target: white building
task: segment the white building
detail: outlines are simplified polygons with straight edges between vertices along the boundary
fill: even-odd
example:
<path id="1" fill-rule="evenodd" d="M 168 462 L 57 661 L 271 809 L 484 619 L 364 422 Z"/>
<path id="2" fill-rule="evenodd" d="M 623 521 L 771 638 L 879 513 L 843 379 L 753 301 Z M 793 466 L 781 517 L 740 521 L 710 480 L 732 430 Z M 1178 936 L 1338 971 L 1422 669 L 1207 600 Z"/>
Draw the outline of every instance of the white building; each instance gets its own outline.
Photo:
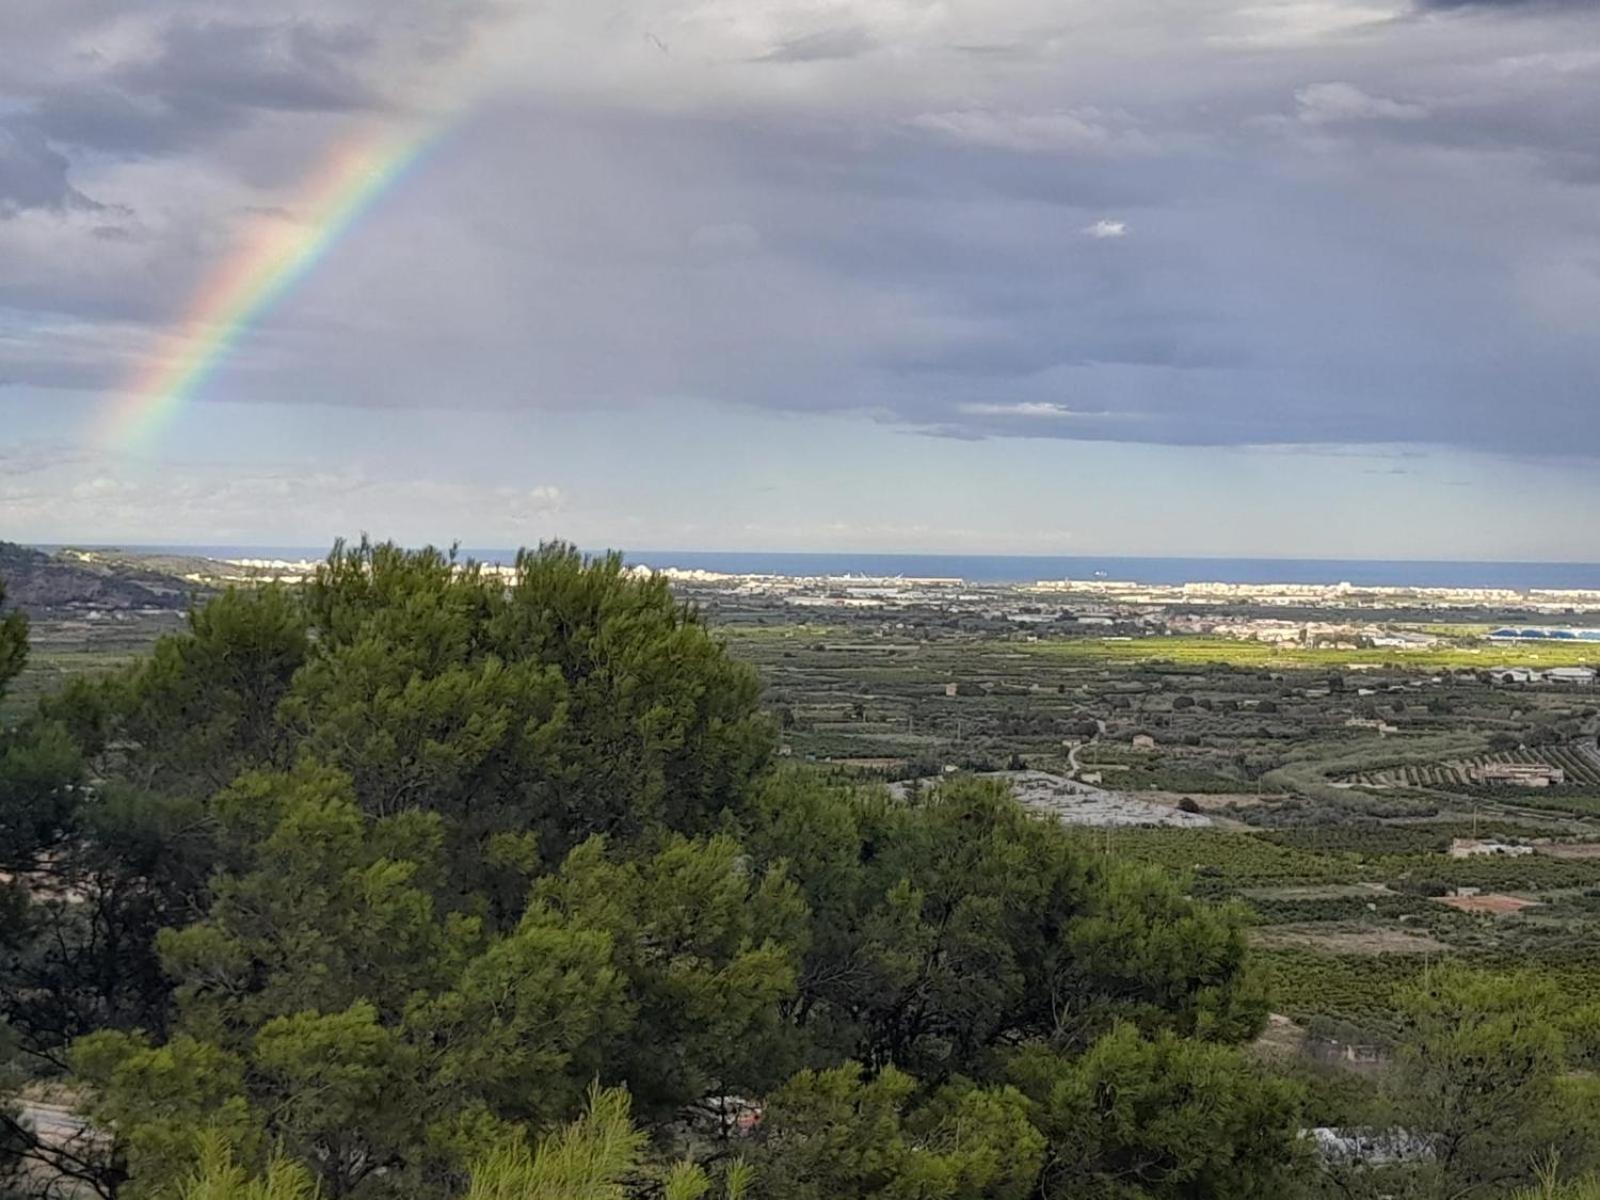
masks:
<path id="1" fill-rule="evenodd" d="M 1452 840 L 1448 853 L 1451 858 L 1457 859 L 1481 856 L 1498 856 L 1519 857 L 1533 854 L 1535 849 L 1531 846 L 1510 844 L 1486 839 L 1457 838 Z"/>

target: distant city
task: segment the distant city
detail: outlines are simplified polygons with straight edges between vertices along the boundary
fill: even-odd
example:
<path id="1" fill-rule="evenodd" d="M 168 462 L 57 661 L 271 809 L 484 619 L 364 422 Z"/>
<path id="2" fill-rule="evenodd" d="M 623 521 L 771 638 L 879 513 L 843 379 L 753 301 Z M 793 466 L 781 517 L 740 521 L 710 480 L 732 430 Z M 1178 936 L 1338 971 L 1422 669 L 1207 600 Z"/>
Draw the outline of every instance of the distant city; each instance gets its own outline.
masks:
<path id="1" fill-rule="evenodd" d="M 632 565 L 734 576 L 839 577 L 955 579 L 971 583 L 1033 583 L 1043 581 L 1121 581 L 1127 584 L 1349 585 L 1356 588 L 1405 588 L 1487 590 L 1505 593 L 1537 591 L 1600 592 L 1600 562 L 1490 562 L 1419 560 L 1186 557 L 966 555 L 946 554 L 723 551 L 667 550 L 624 550 L 625 559 Z M 145 545 L 79 543 L 88 548 L 119 548 L 137 552 L 299 565 L 323 560 L 327 546 Z M 459 553 L 483 563 L 511 563 L 516 549 L 463 547 Z"/>

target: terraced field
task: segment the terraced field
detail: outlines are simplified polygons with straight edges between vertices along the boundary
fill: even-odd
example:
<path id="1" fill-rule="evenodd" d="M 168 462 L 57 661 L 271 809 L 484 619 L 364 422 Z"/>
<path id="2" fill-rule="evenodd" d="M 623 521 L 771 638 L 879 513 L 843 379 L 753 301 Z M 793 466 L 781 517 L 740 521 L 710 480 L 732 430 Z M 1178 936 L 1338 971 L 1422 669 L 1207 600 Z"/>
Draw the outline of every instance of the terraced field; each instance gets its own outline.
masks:
<path id="1" fill-rule="evenodd" d="M 1351 782 L 1364 786 L 1387 788 L 1398 787 L 1477 789 L 1484 786 L 1475 775 L 1476 769 L 1495 764 L 1515 764 L 1559 768 L 1564 774 L 1564 782 L 1548 790 L 1600 790 L 1600 760 L 1589 746 L 1574 745 L 1506 750 L 1463 760 L 1450 761 L 1432 765 L 1402 765 L 1384 770 L 1361 773 L 1351 777 Z"/>

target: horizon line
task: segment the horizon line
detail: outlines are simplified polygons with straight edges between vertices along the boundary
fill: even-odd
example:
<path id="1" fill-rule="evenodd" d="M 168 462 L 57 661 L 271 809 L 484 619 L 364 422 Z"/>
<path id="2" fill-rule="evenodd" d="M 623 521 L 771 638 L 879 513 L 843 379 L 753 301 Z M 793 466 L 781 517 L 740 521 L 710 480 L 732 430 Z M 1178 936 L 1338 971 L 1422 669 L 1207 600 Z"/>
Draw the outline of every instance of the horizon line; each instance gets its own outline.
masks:
<path id="1" fill-rule="evenodd" d="M 611 546 L 596 548 L 572 543 L 584 554 L 619 553 L 626 555 L 712 555 L 834 557 L 1019 559 L 1025 560 L 1104 559 L 1131 561 L 1178 561 L 1470 565 L 1541 566 L 1600 566 L 1600 558 L 1514 559 L 1490 558 L 1363 557 L 1316 555 L 1307 556 L 1254 553 L 1129 553 L 1109 551 L 1039 552 L 1011 552 L 964 550 L 751 549 L 665 548 Z M 88 541 L 21 541 L 15 543 L 37 549 L 123 550 L 128 552 L 226 550 L 243 552 L 277 550 L 314 551 L 316 557 L 325 557 L 335 542 L 328 542 L 324 551 L 311 544 L 269 543 Z M 553 539 L 504 546 L 472 545 L 461 539 L 448 543 L 428 541 L 409 543 L 395 537 L 376 541 L 391 541 L 411 549 L 432 548 L 448 551 L 453 545 L 469 556 L 473 550 L 500 553 L 536 547 Z"/>

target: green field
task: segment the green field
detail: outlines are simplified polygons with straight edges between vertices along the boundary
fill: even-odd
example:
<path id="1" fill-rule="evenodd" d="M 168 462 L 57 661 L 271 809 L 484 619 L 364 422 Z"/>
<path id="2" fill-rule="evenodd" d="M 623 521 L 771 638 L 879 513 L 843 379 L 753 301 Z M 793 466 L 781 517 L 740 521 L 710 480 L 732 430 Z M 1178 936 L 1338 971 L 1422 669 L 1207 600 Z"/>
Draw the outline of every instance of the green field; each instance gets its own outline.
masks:
<path id="1" fill-rule="evenodd" d="M 1220 637 L 1172 635 L 1126 639 L 1106 638 L 1047 641 L 1026 644 L 1027 651 L 1044 657 L 1076 662 L 1211 664 L 1247 667 L 1333 668 L 1380 667 L 1412 671 L 1457 670 L 1493 670 L 1498 667 L 1594 666 L 1600 663 L 1600 648 L 1592 644 L 1476 641 L 1466 645 L 1445 645 L 1415 649 L 1349 649 L 1315 648 Z"/>

